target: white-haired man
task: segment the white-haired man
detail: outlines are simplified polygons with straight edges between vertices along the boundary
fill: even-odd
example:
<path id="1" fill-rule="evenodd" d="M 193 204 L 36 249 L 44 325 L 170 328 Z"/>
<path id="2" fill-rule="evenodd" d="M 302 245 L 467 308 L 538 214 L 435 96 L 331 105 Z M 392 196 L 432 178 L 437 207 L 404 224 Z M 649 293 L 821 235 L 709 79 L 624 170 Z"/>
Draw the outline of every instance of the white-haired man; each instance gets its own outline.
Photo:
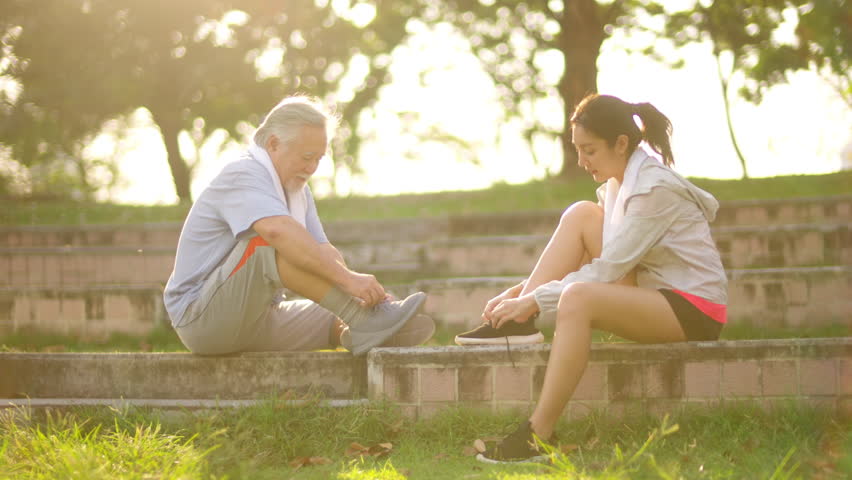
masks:
<path id="1" fill-rule="evenodd" d="M 357 356 L 382 344 L 412 345 L 424 342 L 435 332 L 431 318 L 417 314 L 426 296 L 420 291 L 401 301 L 392 300 L 374 276 L 349 270 L 338 250 L 326 238 L 307 182 L 326 153 L 337 120 L 318 103 L 300 96 L 285 99 L 269 112 L 255 134 L 253 143 L 239 160 L 226 165 L 194 203 L 185 222 L 179 240 L 174 270 L 165 289 L 164 299 L 171 321 L 184 345 L 194 353 L 210 355 L 247 351 L 288 351 L 333 348 L 341 344 Z M 281 295 L 283 287 L 297 293 L 306 299 L 284 301 Z"/>

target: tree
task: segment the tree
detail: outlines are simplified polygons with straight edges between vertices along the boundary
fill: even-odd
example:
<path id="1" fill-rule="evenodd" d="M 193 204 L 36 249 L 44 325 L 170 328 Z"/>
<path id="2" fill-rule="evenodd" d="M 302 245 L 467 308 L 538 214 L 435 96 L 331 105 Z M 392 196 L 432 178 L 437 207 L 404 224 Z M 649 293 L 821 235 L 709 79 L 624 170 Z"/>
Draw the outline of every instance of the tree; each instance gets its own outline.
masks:
<path id="1" fill-rule="evenodd" d="M 784 80 L 788 72 L 810 68 L 830 70 L 847 102 L 852 94 L 850 59 L 852 55 L 852 14 L 846 0 L 712 0 L 696 2 L 695 6 L 684 11 L 667 11 L 663 2 L 636 0 L 614 0 L 605 3 L 592 0 L 442 0 L 424 9 L 426 22 L 448 21 L 468 36 L 473 50 L 497 86 L 509 115 L 520 116 L 525 122 L 525 135 L 530 144 L 534 135 L 559 136 L 564 154 L 561 174 L 568 177 L 575 172 L 576 156 L 567 126 L 573 109 L 583 96 L 597 91 L 597 60 L 603 42 L 618 29 L 629 31 L 641 30 L 653 33 L 655 41 L 670 40 L 679 46 L 695 42 L 711 41 L 717 54 L 726 51 L 734 54 L 734 69 L 745 74 L 752 81 L 740 94 L 756 103 L 765 89 Z M 535 104 L 547 98 L 561 98 L 564 118 L 561 125 L 543 125 L 534 116 Z M 779 43 L 775 38 L 781 22 L 793 14 L 797 17 L 796 46 Z M 542 74 L 545 56 L 558 54 L 562 60 L 562 72 L 558 82 L 545 81 Z M 646 26 L 649 17 L 662 17 L 665 28 L 654 30 Z M 632 47 L 654 57 L 654 45 L 643 48 Z M 727 90 L 727 81 L 720 70 L 724 84 L 722 89 Z"/>
<path id="2" fill-rule="evenodd" d="M 746 163 L 737 145 L 731 121 L 728 92 L 729 80 L 734 73 L 740 73 L 747 79 L 738 94 L 752 103 L 759 103 L 764 92 L 772 86 L 786 81 L 790 72 L 811 69 L 821 71 L 827 80 L 832 80 L 838 92 L 852 109 L 852 6 L 846 5 L 846 0 L 765 0 L 759 3 L 752 0 L 716 0 L 708 4 L 698 3 L 693 10 L 668 14 L 665 29 L 660 34 L 673 40 L 677 46 L 706 41 L 711 43 L 717 64 L 730 136 L 741 162 L 744 178 L 748 177 Z M 797 25 L 789 38 L 779 38 L 779 31 L 784 23 Z M 722 54 L 730 58 L 730 73 L 725 76 L 720 60 Z"/>
<path id="3" fill-rule="evenodd" d="M 0 141 L 12 145 L 13 154 L 27 164 L 65 152 L 96 133 L 104 122 L 143 107 L 149 110 L 162 135 L 177 194 L 181 201 L 190 201 L 191 164 L 181 155 L 178 139 L 181 132 L 193 132 L 197 142 L 219 128 L 236 137 L 246 122 L 255 123 L 282 95 L 301 92 L 332 101 L 342 100 L 343 134 L 336 147 L 352 152 L 357 146 L 357 139 L 345 133 L 353 131 L 358 111 L 371 103 L 386 75 L 381 56 L 405 36 L 405 20 L 414 10 L 396 2 L 374 2 L 375 17 L 362 26 L 340 14 L 329 1 L 291 0 L 279 6 L 264 0 L 229 1 L 185 0 L 180 2 L 119 0 L 47 0 L 40 2 L 9 0 L 0 9 L 5 38 L 1 68 L 22 87 L 17 98 L 5 98 L 0 130 Z M 352 58 L 359 55 L 367 58 L 369 67 L 352 91 L 340 92 L 340 81 L 352 73 Z"/>

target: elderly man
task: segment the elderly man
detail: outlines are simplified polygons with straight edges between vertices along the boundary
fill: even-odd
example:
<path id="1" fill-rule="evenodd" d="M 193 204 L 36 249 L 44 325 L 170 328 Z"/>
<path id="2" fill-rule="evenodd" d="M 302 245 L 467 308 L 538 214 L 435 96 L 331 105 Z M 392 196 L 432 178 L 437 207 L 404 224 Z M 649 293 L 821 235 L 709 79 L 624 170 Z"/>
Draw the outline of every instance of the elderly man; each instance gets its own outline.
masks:
<path id="1" fill-rule="evenodd" d="M 426 296 L 420 291 L 401 301 L 394 301 L 374 276 L 349 270 L 338 250 L 326 239 L 308 183 L 324 155 L 337 120 L 315 102 L 299 96 L 283 100 L 270 111 L 254 135 L 254 142 L 240 159 L 225 166 L 192 206 L 180 236 L 174 269 L 164 292 L 165 305 L 175 329 L 185 346 L 196 354 L 211 355 L 247 351 L 311 350 L 343 346 L 358 356 L 379 345 L 412 345 L 424 342 L 435 332 L 431 318 L 417 314 Z M 306 299 L 284 301 L 281 295 L 283 287 L 297 293 Z"/>

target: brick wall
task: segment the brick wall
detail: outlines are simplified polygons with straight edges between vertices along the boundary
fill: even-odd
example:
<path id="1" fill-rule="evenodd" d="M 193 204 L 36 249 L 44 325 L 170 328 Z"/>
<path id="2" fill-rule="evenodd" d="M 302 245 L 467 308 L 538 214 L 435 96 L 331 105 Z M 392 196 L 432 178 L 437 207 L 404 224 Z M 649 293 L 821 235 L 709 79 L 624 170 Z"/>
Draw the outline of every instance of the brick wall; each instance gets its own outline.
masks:
<path id="1" fill-rule="evenodd" d="M 605 408 L 615 413 L 637 408 L 652 411 L 663 411 L 690 403 L 710 404 L 745 399 L 769 403 L 793 399 L 825 405 L 852 414 L 852 338 L 839 338 L 692 343 L 664 345 L 593 344 L 590 362 L 566 411 L 570 417 L 583 416 L 592 409 Z M 503 347 L 446 347 L 373 350 L 368 357 L 368 390 L 370 398 L 386 397 L 399 403 L 409 415 L 428 415 L 442 408 L 458 403 L 496 410 L 510 408 L 531 411 L 541 389 L 550 345 L 511 347 L 509 352 Z"/>

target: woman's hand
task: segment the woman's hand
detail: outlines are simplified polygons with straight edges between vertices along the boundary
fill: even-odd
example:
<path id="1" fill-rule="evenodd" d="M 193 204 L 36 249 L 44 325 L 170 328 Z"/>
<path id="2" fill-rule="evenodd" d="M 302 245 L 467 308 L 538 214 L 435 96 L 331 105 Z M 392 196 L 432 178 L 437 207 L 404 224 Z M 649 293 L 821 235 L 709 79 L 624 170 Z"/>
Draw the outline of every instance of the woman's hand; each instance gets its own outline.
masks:
<path id="1" fill-rule="evenodd" d="M 523 323 L 529 320 L 531 316 L 539 310 L 538 305 L 533 294 L 529 293 L 520 297 L 502 300 L 492 311 L 490 315 L 490 322 L 492 327 L 499 328 L 508 321 L 514 321 L 518 323 Z"/>
<path id="2" fill-rule="evenodd" d="M 506 290 L 500 294 L 488 301 L 481 316 L 484 322 L 491 323 L 492 315 L 493 310 L 504 300 L 517 298 L 521 291 L 524 285 L 520 284 Z"/>

